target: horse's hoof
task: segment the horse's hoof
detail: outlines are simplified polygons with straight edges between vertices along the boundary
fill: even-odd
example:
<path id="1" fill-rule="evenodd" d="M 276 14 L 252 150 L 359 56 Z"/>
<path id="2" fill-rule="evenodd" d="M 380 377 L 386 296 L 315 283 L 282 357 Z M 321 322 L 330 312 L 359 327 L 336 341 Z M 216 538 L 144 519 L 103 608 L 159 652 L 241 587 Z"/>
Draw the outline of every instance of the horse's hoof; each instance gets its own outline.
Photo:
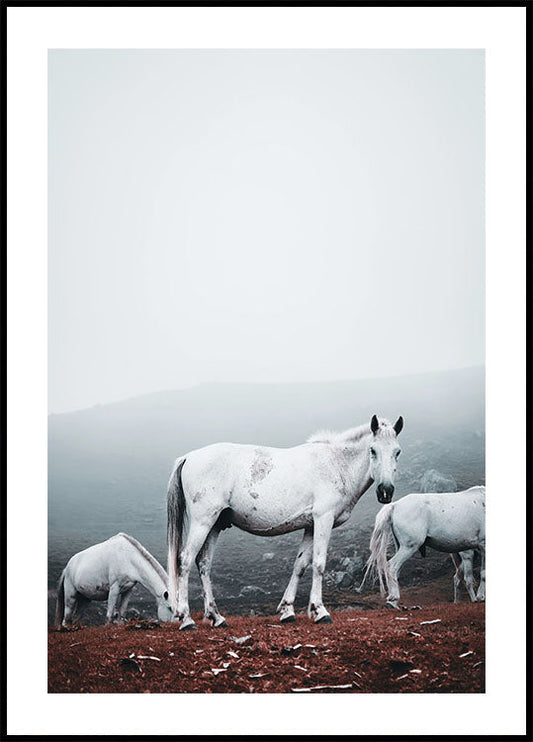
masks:
<path id="1" fill-rule="evenodd" d="M 291 623 L 296 622 L 296 619 L 294 615 L 292 614 L 285 617 L 280 618 L 280 622 L 285 624 L 287 623 Z"/>
<path id="2" fill-rule="evenodd" d="M 395 610 L 399 610 L 399 609 L 398 605 L 395 604 L 388 601 L 387 601 L 385 605 L 385 608 Z"/>
<path id="3" fill-rule="evenodd" d="M 195 630 L 197 628 L 195 623 L 193 622 L 180 626 L 180 631 Z"/>
<path id="4" fill-rule="evenodd" d="M 228 624 L 224 618 L 220 623 L 213 623 L 213 628 L 221 628 L 228 627 Z"/>
<path id="5" fill-rule="evenodd" d="M 315 621 L 316 624 L 329 624 L 333 623 L 333 621 L 330 616 L 327 614 L 316 620 Z"/>

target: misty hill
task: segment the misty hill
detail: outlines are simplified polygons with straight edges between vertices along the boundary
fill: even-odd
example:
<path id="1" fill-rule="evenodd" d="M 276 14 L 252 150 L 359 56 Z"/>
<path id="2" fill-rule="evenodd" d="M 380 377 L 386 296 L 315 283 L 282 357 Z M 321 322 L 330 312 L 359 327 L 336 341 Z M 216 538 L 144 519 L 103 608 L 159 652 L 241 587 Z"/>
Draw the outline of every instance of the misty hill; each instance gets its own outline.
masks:
<path id="1" fill-rule="evenodd" d="M 375 413 L 394 421 L 401 413 L 405 421 L 395 498 L 420 489 L 423 475 L 432 469 L 455 481 L 459 489 L 484 482 L 484 368 L 379 379 L 321 383 L 281 384 L 204 384 L 191 389 L 156 393 L 85 410 L 49 416 L 49 586 L 54 586 L 64 564 L 74 552 L 123 530 L 137 537 L 165 566 L 166 486 L 175 457 L 218 440 L 286 447 L 301 443 L 318 428 L 341 430 L 367 421 Z M 241 589 L 251 585 L 258 591 L 282 593 L 291 569 L 300 533 L 271 538 L 255 537 L 232 528 L 220 536 L 212 576 L 222 605 L 230 594 L 236 599 L 254 593 Z M 369 533 L 379 505 L 372 487 L 358 503 L 348 523 L 333 532 L 328 570 L 356 551 L 366 557 Z M 191 582 L 191 595 L 199 594 L 199 583 Z"/>

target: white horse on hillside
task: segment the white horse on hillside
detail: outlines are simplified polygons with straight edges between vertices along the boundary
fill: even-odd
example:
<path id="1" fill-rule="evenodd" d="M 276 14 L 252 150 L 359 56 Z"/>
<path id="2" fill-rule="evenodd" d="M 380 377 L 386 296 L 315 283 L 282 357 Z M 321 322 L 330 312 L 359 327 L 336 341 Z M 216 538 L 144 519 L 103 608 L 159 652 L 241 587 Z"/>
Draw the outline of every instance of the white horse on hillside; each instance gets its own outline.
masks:
<path id="1" fill-rule="evenodd" d="M 104 542 L 92 546 L 76 554 L 70 559 L 62 573 L 59 581 L 56 611 L 56 624 L 66 626 L 80 617 L 83 610 L 90 601 L 108 601 L 106 619 L 108 623 L 121 620 L 124 615 L 133 589 L 137 583 L 142 584 L 156 599 L 158 617 L 160 621 L 170 621 L 173 614 L 168 595 L 168 578 L 166 572 L 156 559 L 134 538 L 124 533 L 119 533 Z"/>
<path id="2" fill-rule="evenodd" d="M 247 532 L 263 536 L 274 536 L 301 529 L 305 531 L 288 586 L 278 607 L 282 622 L 295 621 L 294 604 L 299 579 L 312 561 L 313 575 L 308 614 L 317 622 L 332 622 L 322 600 L 322 580 L 331 530 L 347 520 L 359 498 L 376 481 L 378 501 L 390 503 L 400 448 L 396 439 L 404 424 L 401 416 L 394 425 L 373 415 L 371 423 L 339 433 L 324 432 L 313 435 L 307 443 L 288 449 L 226 443 L 215 444 L 191 452 L 177 459 L 168 485 L 168 558 L 169 590 L 176 620 L 182 620 L 180 629 L 196 628 L 189 609 L 188 594 L 189 573 L 195 560 L 200 574 L 204 596 L 205 617 L 216 627 L 226 625 L 225 618 L 218 613 L 212 590 L 210 572 L 215 544 L 220 531 L 233 525 Z"/>
<path id="3" fill-rule="evenodd" d="M 388 591 L 386 602 L 387 607 L 397 608 L 399 599 L 398 573 L 405 561 L 419 551 L 424 555 L 426 545 L 439 551 L 453 554 L 457 572 L 454 577 L 455 597 L 457 601 L 457 588 L 462 575 L 470 582 L 471 594 L 477 602 L 485 600 L 485 486 L 476 486 L 462 492 L 446 493 L 417 493 L 408 495 L 394 503 L 385 505 L 377 514 L 370 544 L 370 554 L 359 592 L 368 575 L 379 578 L 381 593 L 385 594 L 385 583 Z M 473 591 L 473 576 L 469 552 L 476 549 L 481 555 L 480 583 L 476 596 Z M 396 554 L 387 562 L 387 550 L 393 539 L 396 546 Z"/>

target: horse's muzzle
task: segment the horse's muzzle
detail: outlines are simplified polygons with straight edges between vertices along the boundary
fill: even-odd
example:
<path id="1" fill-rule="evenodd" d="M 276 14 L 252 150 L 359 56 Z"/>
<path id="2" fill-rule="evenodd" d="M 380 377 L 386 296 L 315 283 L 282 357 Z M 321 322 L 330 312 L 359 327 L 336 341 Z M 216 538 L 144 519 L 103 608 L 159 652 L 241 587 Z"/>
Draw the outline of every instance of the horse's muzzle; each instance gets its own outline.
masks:
<path id="1" fill-rule="evenodd" d="M 390 484 L 385 485 L 381 483 L 376 487 L 377 499 L 382 504 L 387 504 L 391 502 L 393 496 L 394 490 L 394 485 Z"/>

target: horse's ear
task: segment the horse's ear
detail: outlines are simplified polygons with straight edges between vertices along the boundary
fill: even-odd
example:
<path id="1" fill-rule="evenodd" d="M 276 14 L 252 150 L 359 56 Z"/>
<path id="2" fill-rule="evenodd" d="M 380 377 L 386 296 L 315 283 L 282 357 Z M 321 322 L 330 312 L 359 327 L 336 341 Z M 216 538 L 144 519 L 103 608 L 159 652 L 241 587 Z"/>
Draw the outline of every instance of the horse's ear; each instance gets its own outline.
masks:
<path id="1" fill-rule="evenodd" d="M 168 591 L 165 591 L 163 595 L 164 599 L 167 600 L 168 600 L 169 595 Z"/>
<path id="2" fill-rule="evenodd" d="M 375 435 L 377 431 L 379 428 L 379 423 L 376 415 L 374 414 L 371 420 L 370 424 L 372 433 Z"/>
<path id="3" fill-rule="evenodd" d="M 395 431 L 396 435 L 399 435 L 403 427 L 404 422 L 402 416 L 400 416 L 396 422 L 393 427 Z"/>

